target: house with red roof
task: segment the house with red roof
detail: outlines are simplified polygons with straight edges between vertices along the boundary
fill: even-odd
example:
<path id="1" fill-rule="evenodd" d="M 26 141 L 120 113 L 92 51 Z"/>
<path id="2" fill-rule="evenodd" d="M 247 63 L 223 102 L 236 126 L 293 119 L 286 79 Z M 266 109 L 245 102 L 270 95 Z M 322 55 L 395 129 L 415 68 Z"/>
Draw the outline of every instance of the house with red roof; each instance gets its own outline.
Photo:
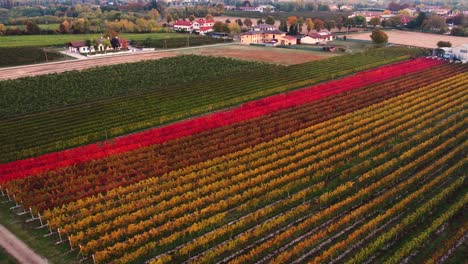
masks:
<path id="1" fill-rule="evenodd" d="M 205 34 L 213 31 L 214 21 L 214 20 L 203 19 L 199 19 L 192 22 L 191 21 L 179 20 L 174 23 L 173 28 L 176 31 L 188 32 L 192 32 L 201 34 Z"/>
<path id="2" fill-rule="evenodd" d="M 173 24 L 173 28 L 176 32 L 177 31 L 189 32 L 193 30 L 192 22 L 191 21 L 179 20 Z"/>

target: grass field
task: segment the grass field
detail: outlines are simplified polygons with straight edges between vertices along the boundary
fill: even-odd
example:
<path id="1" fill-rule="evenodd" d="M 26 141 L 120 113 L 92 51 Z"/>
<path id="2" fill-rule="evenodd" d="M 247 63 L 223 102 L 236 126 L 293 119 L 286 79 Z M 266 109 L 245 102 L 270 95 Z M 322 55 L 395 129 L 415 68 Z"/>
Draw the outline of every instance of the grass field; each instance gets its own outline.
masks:
<path id="1" fill-rule="evenodd" d="M 17 264 L 18 262 L 2 248 L 0 246 L 0 263 L 5 264 Z"/>
<path id="2" fill-rule="evenodd" d="M 17 216 L 10 211 L 10 207 L 14 206 L 14 203 L 3 203 L 7 200 L 2 198 L 0 204 L 0 223 L 24 242 L 37 253 L 42 256 L 44 256 L 52 263 L 79 263 L 75 260 L 75 256 L 64 254 L 67 250 L 67 245 L 60 246 L 56 246 L 55 241 L 47 237 L 43 236 L 48 233 L 46 229 L 37 230 L 35 227 L 40 225 L 39 222 L 35 223 L 26 223 L 25 221 L 30 217 L 29 215 Z M 13 264 L 17 263 L 16 260 L 9 255 L 0 247 L 0 264 Z"/>
<path id="3" fill-rule="evenodd" d="M 58 29 L 60 24 L 56 23 L 52 23 L 50 24 L 40 24 L 38 25 L 41 29 L 46 30 L 54 30 Z M 11 26 L 7 26 L 7 28 L 16 28 L 25 29 L 25 25 L 9 25 Z"/>
<path id="4" fill-rule="evenodd" d="M 72 41 L 87 40 L 85 39 L 97 38 L 101 35 L 98 34 L 68 34 L 64 35 L 33 35 L 11 36 L 0 36 L 0 47 L 12 47 L 35 46 L 43 47 L 48 46 L 64 46 L 65 43 Z M 154 33 L 140 34 L 122 33 L 121 37 L 131 40 L 142 40 L 148 38 L 158 39 L 171 38 L 183 38 L 187 36 L 185 34 L 171 33 Z"/>
<path id="5" fill-rule="evenodd" d="M 3 60 L 0 60 L 0 67 L 7 67 L 23 65 L 34 64 L 38 63 L 60 61 L 69 59 L 73 59 L 71 57 L 64 55 L 53 49 L 48 48 L 44 49 L 37 47 L 9 47 L 7 48 L 0 48 L 0 56 Z"/>

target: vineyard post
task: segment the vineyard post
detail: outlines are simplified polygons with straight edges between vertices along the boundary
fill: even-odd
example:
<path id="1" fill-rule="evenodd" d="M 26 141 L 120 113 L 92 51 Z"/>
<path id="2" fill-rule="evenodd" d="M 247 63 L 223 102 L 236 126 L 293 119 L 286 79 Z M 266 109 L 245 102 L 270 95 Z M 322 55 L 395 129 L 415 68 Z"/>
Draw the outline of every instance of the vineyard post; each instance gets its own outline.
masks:
<path id="1" fill-rule="evenodd" d="M 70 247 L 70 251 L 73 251 L 74 249 L 72 243 L 72 242 L 69 235 L 67 235 L 67 236 L 69 243 Z"/>
<path id="2" fill-rule="evenodd" d="M 12 200 L 9 194 L 8 189 L 6 189 L 6 194 L 8 198 L 8 201 L 6 202 L 11 202 Z"/>
<path id="3" fill-rule="evenodd" d="M 37 218 L 34 217 L 33 212 L 31 207 L 29 207 L 29 211 L 31 216 L 31 219 L 26 220 L 26 223 L 31 222 L 37 219 Z"/>
<path id="4" fill-rule="evenodd" d="M 44 235 L 44 237 L 47 237 L 53 235 L 54 233 L 52 230 L 50 225 L 48 221 L 46 224 L 49 228 L 49 233 Z"/>
<path id="5" fill-rule="evenodd" d="M 40 229 L 47 226 L 48 224 L 49 223 L 45 224 L 43 223 L 40 213 L 38 213 L 38 218 L 40 222 L 40 226 L 37 228 Z"/>
<path id="6" fill-rule="evenodd" d="M 61 235 L 60 230 L 61 229 L 57 228 L 58 235 L 59 237 L 59 241 L 55 243 L 57 244 L 61 244 L 63 241 Z"/>
<path id="7" fill-rule="evenodd" d="M 10 210 L 13 210 L 18 208 L 22 206 L 19 204 L 18 203 L 16 200 L 16 195 L 13 195 L 13 201 L 15 202 L 15 206 L 11 207 Z"/>

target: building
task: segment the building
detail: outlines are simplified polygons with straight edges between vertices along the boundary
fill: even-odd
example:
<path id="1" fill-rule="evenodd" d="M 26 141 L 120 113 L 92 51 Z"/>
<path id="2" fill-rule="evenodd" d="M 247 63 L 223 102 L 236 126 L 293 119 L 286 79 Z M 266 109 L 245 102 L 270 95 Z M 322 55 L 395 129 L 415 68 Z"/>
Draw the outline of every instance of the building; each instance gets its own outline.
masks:
<path id="1" fill-rule="evenodd" d="M 252 30 L 246 33 L 245 33 L 240 36 L 241 44 L 249 45 L 252 44 L 258 44 L 268 46 L 275 46 L 279 45 L 283 46 L 296 45 L 297 43 L 297 38 L 294 36 L 289 36 L 284 32 L 277 30 Z"/>
<path id="2" fill-rule="evenodd" d="M 241 11 L 252 12 L 259 12 L 264 13 L 273 12 L 277 11 L 275 7 L 271 5 L 258 5 L 260 6 L 252 7 L 239 7 L 240 12 Z"/>
<path id="3" fill-rule="evenodd" d="M 330 32 L 326 31 L 322 31 L 320 32 L 316 32 L 310 33 L 304 37 L 300 39 L 301 44 L 327 44 L 328 41 L 332 41 L 333 40 L 333 36 Z"/>
<path id="4" fill-rule="evenodd" d="M 112 49 L 112 46 L 106 47 L 103 44 L 104 38 L 102 37 L 98 39 L 97 39 L 95 44 L 96 48 L 93 46 L 87 46 L 85 41 L 73 41 L 66 44 L 70 52 L 84 54 L 99 52 L 104 52 Z M 122 38 L 116 37 L 118 40 L 118 46 L 119 44 L 118 50 L 127 50 L 128 48 L 128 40 Z"/>
<path id="5" fill-rule="evenodd" d="M 192 22 L 191 21 L 179 20 L 174 23 L 173 28 L 175 31 L 188 32 L 198 33 L 201 34 L 205 34 L 213 31 L 214 21 L 212 20 L 203 19 L 199 19 Z"/>
<path id="6" fill-rule="evenodd" d="M 468 44 L 463 44 L 463 45 L 452 48 L 452 53 L 454 58 L 460 60 L 464 62 L 468 62 Z"/>
<path id="7" fill-rule="evenodd" d="M 264 24 L 259 24 L 251 27 L 251 31 L 273 31 L 278 29 L 274 26 L 275 25 Z"/>
<path id="8" fill-rule="evenodd" d="M 176 32 L 177 31 L 191 32 L 193 28 L 192 23 L 193 22 L 182 20 L 178 20 L 173 24 L 173 28 Z"/>

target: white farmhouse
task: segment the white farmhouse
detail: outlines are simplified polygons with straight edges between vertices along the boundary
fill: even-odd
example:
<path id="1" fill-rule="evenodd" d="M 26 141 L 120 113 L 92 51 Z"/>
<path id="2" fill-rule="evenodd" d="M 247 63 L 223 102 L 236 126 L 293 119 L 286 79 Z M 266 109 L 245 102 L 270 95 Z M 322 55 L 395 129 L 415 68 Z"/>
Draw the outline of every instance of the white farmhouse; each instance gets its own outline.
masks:
<path id="1" fill-rule="evenodd" d="M 326 31 L 320 31 L 322 32 L 310 33 L 306 36 L 300 39 L 300 43 L 303 44 L 325 44 L 329 41 L 331 41 L 333 40 L 333 36 L 330 32 Z"/>
<path id="2" fill-rule="evenodd" d="M 458 59 L 465 62 L 468 62 L 468 44 L 463 44 L 463 45 L 452 48 L 452 53 L 454 58 Z"/>

